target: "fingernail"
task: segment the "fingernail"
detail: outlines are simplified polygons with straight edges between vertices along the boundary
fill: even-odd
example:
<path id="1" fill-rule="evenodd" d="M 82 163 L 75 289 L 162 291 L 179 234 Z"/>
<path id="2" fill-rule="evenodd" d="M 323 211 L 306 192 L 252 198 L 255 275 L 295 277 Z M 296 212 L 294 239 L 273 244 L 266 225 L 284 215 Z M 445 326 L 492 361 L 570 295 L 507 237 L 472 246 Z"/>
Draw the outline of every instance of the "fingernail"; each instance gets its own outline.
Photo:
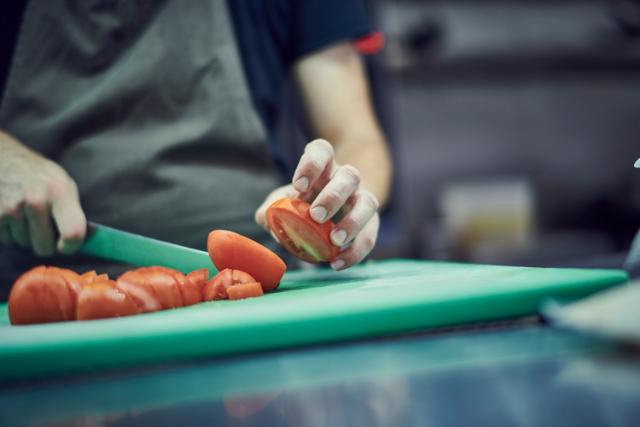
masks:
<path id="1" fill-rule="evenodd" d="M 276 235 L 273 231 L 270 231 L 270 233 L 272 237 L 276 242 L 280 244 L 280 242 Z"/>
<path id="2" fill-rule="evenodd" d="M 295 181 L 294 185 L 295 189 L 301 192 L 303 192 L 307 191 L 309 185 L 308 178 L 306 177 L 302 177 Z"/>
<path id="3" fill-rule="evenodd" d="M 639 159 L 635 162 L 634 166 L 635 168 L 639 168 L 640 170 L 640 159 Z"/>
<path id="4" fill-rule="evenodd" d="M 333 243 L 337 246 L 342 246 L 344 243 L 346 239 L 347 234 L 345 230 L 334 230 L 332 233 L 332 237 Z"/>
<path id="5" fill-rule="evenodd" d="M 315 221 L 320 222 L 324 220 L 327 214 L 327 212 L 325 208 L 321 206 L 317 206 L 311 209 L 311 216 Z"/>
<path id="6" fill-rule="evenodd" d="M 335 270 L 339 270 L 345 266 L 345 261 L 338 259 L 339 260 L 335 260 L 332 264 L 331 262 L 331 267 Z"/>

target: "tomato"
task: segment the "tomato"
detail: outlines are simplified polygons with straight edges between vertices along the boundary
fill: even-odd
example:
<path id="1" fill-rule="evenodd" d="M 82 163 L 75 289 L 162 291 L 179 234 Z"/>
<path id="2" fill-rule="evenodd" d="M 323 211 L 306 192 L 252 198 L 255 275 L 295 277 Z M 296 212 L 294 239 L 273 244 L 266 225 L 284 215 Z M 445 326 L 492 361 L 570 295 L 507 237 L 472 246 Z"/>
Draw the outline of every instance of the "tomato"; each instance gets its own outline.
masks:
<path id="1" fill-rule="evenodd" d="M 291 253 L 302 260 L 313 263 L 326 262 L 332 262 L 339 254 L 339 249 L 330 241 L 330 234 L 336 225 L 330 220 L 320 224 L 316 223 L 310 216 L 310 205 L 302 200 L 296 199 L 280 199 L 272 204 L 267 210 L 266 215 L 267 224 L 276 235 L 281 244 Z"/>
<path id="2" fill-rule="evenodd" d="M 175 280 L 182 298 L 183 306 L 193 305 L 202 301 L 202 287 L 206 282 L 206 278 L 208 275 L 208 270 L 206 269 L 197 270 L 191 273 L 187 276 L 180 272 L 166 267 L 157 266 L 149 268 L 152 270 L 171 275 Z M 203 280 L 203 270 L 205 275 Z"/>
<path id="3" fill-rule="evenodd" d="M 80 275 L 80 280 L 81 278 L 82 283 L 91 283 L 97 276 L 97 274 L 95 270 L 91 270 L 84 273 Z"/>
<path id="4" fill-rule="evenodd" d="M 263 295 L 263 291 L 260 283 L 254 282 L 250 282 L 252 283 L 237 284 L 228 288 L 227 291 L 228 298 L 231 300 L 243 299 L 261 296 Z"/>
<path id="5" fill-rule="evenodd" d="M 88 283 L 83 286 L 78 296 L 77 306 L 75 316 L 76 320 L 86 320 L 117 317 L 133 315 L 139 313 L 140 309 L 132 297 L 127 293 L 117 288 L 115 282 L 105 278 L 101 275 L 96 277 L 91 283 Z"/>
<path id="6" fill-rule="evenodd" d="M 75 316 L 76 298 L 77 293 L 80 288 L 80 276 L 70 270 L 42 266 L 38 266 L 26 272 L 17 279 L 12 288 L 9 296 L 8 307 L 11 324 L 21 324 L 40 323 L 73 320 Z"/>
<path id="7" fill-rule="evenodd" d="M 201 269 L 195 270 L 187 274 L 187 278 L 189 278 L 193 284 L 197 285 L 201 290 L 205 286 L 208 280 L 209 274 L 209 270 L 205 268 Z"/>
<path id="8" fill-rule="evenodd" d="M 155 293 L 151 287 L 146 285 L 146 276 L 137 270 L 132 270 L 124 273 L 116 280 L 116 287 L 120 290 L 130 295 L 140 309 L 141 312 L 154 312 L 162 309 L 162 307 L 155 295 Z"/>
<path id="9" fill-rule="evenodd" d="M 265 293 L 277 287 L 286 269 L 284 261 L 273 252 L 264 246 L 248 238 L 234 232 L 223 230 L 213 230 L 208 237 L 208 253 L 217 269 L 221 271 L 228 268 L 245 272 L 252 276 L 256 282 L 260 282 Z"/>
<path id="10" fill-rule="evenodd" d="M 159 304 L 161 309 L 168 309 L 182 307 L 184 304 L 178 281 L 169 270 L 163 267 L 143 267 L 124 274 L 117 280 L 119 285 L 125 283 L 128 289 L 122 289 L 131 294 L 131 284 L 146 289 L 149 294 L 154 297 Z"/>
<path id="11" fill-rule="evenodd" d="M 256 280 L 249 274 L 239 270 L 228 269 L 224 269 L 211 279 L 205 286 L 203 290 L 204 301 L 228 299 L 228 290 L 229 288 L 239 284 L 250 283 L 256 282 Z"/>

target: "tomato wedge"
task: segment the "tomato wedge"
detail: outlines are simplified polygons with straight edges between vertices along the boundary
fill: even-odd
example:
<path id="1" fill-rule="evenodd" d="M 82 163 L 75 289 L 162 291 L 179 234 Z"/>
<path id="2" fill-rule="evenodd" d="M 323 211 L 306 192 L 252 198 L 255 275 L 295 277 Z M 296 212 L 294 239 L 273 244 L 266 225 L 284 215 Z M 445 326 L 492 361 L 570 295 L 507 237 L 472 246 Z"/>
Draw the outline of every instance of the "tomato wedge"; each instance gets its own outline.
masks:
<path id="1" fill-rule="evenodd" d="M 256 282 L 256 280 L 249 274 L 239 270 L 228 269 L 224 269 L 211 279 L 205 286 L 203 290 L 204 301 L 228 299 L 228 294 L 227 292 L 229 288 L 239 284 L 250 283 Z"/>
<path id="2" fill-rule="evenodd" d="M 252 282 L 253 283 L 238 284 L 231 287 L 227 289 L 227 295 L 230 300 L 235 300 L 256 297 L 263 295 L 263 291 L 260 283 Z"/>
<path id="3" fill-rule="evenodd" d="M 248 238 L 234 232 L 223 230 L 213 230 L 208 237 L 208 253 L 217 269 L 221 271 L 228 268 L 245 272 L 254 278 L 256 282 L 261 283 L 264 292 L 271 291 L 277 287 L 286 269 L 284 261 L 273 252 L 264 246 Z"/>
<path id="4" fill-rule="evenodd" d="M 310 263 L 331 262 L 339 255 L 339 249 L 330 241 L 330 234 L 336 225 L 330 220 L 320 224 L 316 223 L 310 216 L 310 205 L 303 200 L 295 199 L 280 199 L 272 204 L 267 210 L 266 215 L 267 224 L 276 235 L 282 246 L 295 256 Z"/>

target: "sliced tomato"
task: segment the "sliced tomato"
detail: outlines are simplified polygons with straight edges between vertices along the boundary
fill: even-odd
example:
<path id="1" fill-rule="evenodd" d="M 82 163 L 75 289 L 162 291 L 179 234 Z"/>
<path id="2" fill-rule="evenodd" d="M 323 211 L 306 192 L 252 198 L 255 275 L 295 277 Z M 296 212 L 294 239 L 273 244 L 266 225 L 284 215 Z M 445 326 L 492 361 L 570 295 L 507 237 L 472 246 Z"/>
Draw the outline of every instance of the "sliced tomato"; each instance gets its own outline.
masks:
<path id="1" fill-rule="evenodd" d="M 239 284 L 252 283 L 257 281 L 249 274 L 240 270 L 224 269 L 211 279 L 205 286 L 203 290 L 204 301 L 228 299 L 228 289 Z"/>
<path id="2" fill-rule="evenodd" d="M 305 261 L 315 263 L 333 261 L 339 254 L 339 249 L 330 241 L 330 234 L 336 225 L 330 220 L 320 224 L 316 223 L 310 216 L 310 205 L 303 200 L 295 199 L 280 199 L 274 203 L 267 209 L 266 218 L 268 226 L 276 235 L 282 246 L 295 256 Z"/>
<path id="3" fill-rule="evenodd" d="M 208 253 L 219 272 L 228 268 L 245 272 L 252 276 L 257 282 L 261 283 L 264 292 L 271 291 L 277 287 L 286 269 L 284 261 L 273 252 L 264 246 L 248 238 L 234 232 L 223 230 L 213 230 L 208 237 Z"/>
<path id="4" fill-rule="evenodd" d="M 116 287 L 122 291 L 130 295 L 140 309 L 141 312 L 153 312 L 163 309 L 155 294 L 154 289 L 146 284 L 146 276 L 137 270 L 131 270 L 133 271 L 128 271 L 119 276 L 116 282 Z"/>
<path id="5" fill-rule="evenodd" d="M 169 270 L 164 267 L 155 266 L 151 267 L 142 267 L 132 271 L 137 273 L 137 275 L 132 276 L 138 285 L 146 288 L 150 294 L 154 296 L 162 309 L 170 309 L 184 306 L 184 304 L 178 281 Z"/>
<path id="6" fill-rule="evenodd" d="M 115 282 L 105 278 L 98 275 L 95 280 L 83 286 L 78 296 L 76 315 L 76 320 L 86 320 L 108 318 L 126 316 L 137 314 L 140 310 L 137 304 L 129 294 L 117 288 Z"/>
<path id="7" fill-rule="evenodd" d="M 80 278 L 74 271 L 52 267 L 38 266 L 26 272 L 17 279 L 12 288 L 9 296 L 8 307 L 11 324 L 23 324 L 40 323 L 73 320 L 75 317 L 76 293 L 80 286 Z"/>
<path id="8" fill-rule="evenodd" d="M 151 268 L 158 272 L 161 272 L 172 276 L 176 281 L 178 285 L 178 289 L 181 294 L 183 306 L 193 305 L 202 301 L 202 294 L 201 290 L 203 285 L 198 282 L 200 281 L 206 282 L 206 278 L 208 275 L 208 270 L 203 269 L 206 275 L 204 279 L 202 277 L 202 270 L 197 270 L 187 276 L 180 272 L 166 267 L 156 266 Z"/>
<path id="9" fill-rule="evenodd" d="M 237 284 L 232 286 L 227 289 L 227 295 L 230 300 L 235 300 L 256 297 L 263 295 L 263 291 L 260 283 L 253 282 L 251 283 Z"/>

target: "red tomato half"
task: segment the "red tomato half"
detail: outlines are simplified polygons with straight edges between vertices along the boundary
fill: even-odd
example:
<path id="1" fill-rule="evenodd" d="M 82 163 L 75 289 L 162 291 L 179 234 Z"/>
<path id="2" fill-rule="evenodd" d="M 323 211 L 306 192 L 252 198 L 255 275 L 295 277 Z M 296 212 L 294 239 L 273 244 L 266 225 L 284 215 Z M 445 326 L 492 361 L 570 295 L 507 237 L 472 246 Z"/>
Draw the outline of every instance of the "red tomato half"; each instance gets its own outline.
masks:
<path id="1" fill-rule="evenodd" d="M 298 199 L 280 199 L 274 203 L 267 209 L 266 216 L 268 226 L 276 235 L 282 246 L 295 256 L 305 261 L 315 263 L 332 261 L 339 255 L 339 249 L 330 241 L 330 234 L 336 225 L 329 220 L 321 224 L 316 223 L 309 214 L 310 204 Z"/>
<path id="2" fill-rule="evenodd" d="M 260 282 L 265 293 L 277 287 L 286 269 L 286 265 L 282 259 L 266 247 L 248 238 L 234 232 L 223 230 L 213 230 L 208 237 L 208 253 L 217 269 L 221 271 L 228 268 L 245 272 L 252 276 L 256 282 Z"/>

